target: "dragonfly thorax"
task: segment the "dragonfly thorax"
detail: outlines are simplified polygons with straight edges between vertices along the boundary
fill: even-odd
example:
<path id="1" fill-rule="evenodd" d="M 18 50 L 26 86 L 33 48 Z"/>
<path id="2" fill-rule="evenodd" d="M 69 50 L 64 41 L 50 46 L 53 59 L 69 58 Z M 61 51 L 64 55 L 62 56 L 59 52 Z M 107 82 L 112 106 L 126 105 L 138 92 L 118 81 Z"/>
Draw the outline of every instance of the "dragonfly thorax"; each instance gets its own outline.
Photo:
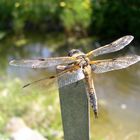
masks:
<path id="1" fill-rule="evenodd" d="M 78 60 L 79 62 L 78 63 L 80 67 L 84 68 L 89 65 L 89 61 L 90 61 L 87 57 L 83 56 L 79 57 Z"/>
<path id="2" fill-rule="evenodd" d="M 77 49 L 71 49 L 73 50 L 69 51 L 68 56 L 72 57 L 76 57 L 77 59 L 77 63 L 80 67 L 84 68 L 85 66 L 89 65 L 89 60 L 86 56 L 85 53 L 84 53 Z"/>

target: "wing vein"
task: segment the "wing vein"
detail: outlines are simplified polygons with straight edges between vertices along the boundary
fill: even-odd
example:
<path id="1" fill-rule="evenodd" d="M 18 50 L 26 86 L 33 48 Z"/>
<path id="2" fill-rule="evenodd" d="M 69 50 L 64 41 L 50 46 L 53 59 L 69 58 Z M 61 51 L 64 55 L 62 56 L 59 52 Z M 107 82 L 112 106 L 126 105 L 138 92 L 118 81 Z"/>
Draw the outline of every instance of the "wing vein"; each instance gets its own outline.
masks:
<path id="1" fill-rule="evenodd" d="M 111 43 L 101 47 L 89 52 L 90 53 L 88 53 L 85 55 L 89 57 L 92 56 L 99 56 L 100 55 L 109 53 L 118 51 L 122 49 L 132 41 L 134 37 L 130 35 L 129 35 L 122 37 Z"/>
<path id="2" fill-rule="evenodd" d="M 92 61 L 90 62 L 92 69 L 94 73 L 102 73 L 114 70 L 122 69 L 134 64 L 138 62 L 139 60 L 140 62 L 140 56 L 134 55 L 128 55 L 128 56 L 116 58 L 114 59 L 108 59 L 104 60 Z"/>

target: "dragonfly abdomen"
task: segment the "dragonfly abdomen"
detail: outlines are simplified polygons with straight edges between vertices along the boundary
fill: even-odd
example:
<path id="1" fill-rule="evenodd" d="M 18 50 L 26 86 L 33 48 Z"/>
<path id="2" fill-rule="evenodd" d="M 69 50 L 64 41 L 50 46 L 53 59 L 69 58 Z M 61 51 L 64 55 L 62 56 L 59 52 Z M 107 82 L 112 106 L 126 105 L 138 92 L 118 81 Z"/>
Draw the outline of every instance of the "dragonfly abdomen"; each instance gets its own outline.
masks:
<path id="1" fill-rule="evenodd" d="M 95 118 L 98 118 L 98 110 L 97 101 L 97 97 L 95 93 L 89 93 L 90 103 L 92 108 L 94 112 Z"/>
<path id="2" fill-rule="evenodd" d="M 92 70 L 90 65 L 86 66 L 83 70 L 83 72 L 85 76 L 85 78 L 87 89 L 88 94 L 90 103 L 92 108 L 94 112 L 95 118 L 98 118 L 98 110 L 97 99 L 95 90 L 94 85 L 94 83 L 92 77 L 92 73 L 91 75 Z"/>

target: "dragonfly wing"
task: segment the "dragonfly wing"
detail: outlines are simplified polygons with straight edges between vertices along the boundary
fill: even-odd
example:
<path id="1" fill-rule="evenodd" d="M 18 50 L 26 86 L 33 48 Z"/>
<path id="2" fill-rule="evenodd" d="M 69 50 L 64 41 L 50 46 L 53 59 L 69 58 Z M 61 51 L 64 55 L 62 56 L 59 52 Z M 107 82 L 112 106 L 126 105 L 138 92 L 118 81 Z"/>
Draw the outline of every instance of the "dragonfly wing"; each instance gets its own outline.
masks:
<path id="1" fill-rule="evenodd" d="M 73 57 L 56 57 L 52 58 L 45 58 L 30 60 L 12 60 L 10 63 L 10 65 L 22 67 L 35 68 L 45 68 L 55 66 L 61 64 L 66 64 L 70 63 L 75 62 L 76 59 Z"/>
<path id="2" fill-rule="evenodd" d="M 140 62 L 140 56 L 134 55 L 129 55 L 127 56 L 114 59 L 101 60 L 97 61 L 91 61 L 91 65 L 93 72 L 98 73 L 102 73 L 114 70 L 122 69 L 127 67 L 138 62 L 139 60 Z"/>
<path id="3" fill-rule="evenodd" d="M 98 56 L 104 54 L 113 52 L 118 51 L 122 49 L 131 42 L 134 38 L 133 36 L 129 35 L 122 37 L 115 41 L 111 43 L 101 47 L 90 52 L 85 55 L 88 56 L 88 57 L 92 55 L 93 56 Z"/>
<path id="4" fill-rule="evenodd" d="M 45 76 L 47 77 L 41 78 L 39 79 L 26 84 L 26 85 L 23 86 L 23 88 L 24 88 L 33 84 L 47 80 L 48 80 L 48 82 L 44 82 L 47 83 L 53 83 L 49 81 L 52 81 L 53 81 L 54 85 L 56 80 L 57 81 L 58 81 L 59 88 L 60 87 L 62 87 L 67 85 L 78 81 L 84 79 L 82 78 L 86 78 L 85 77 L 81 69 L 74 65 L 75 66 L 71 66 L 70 68 L 63 71 L 57 73 L 57 74 L 49 76 L 51 77 Z"/>
<path id="5" fill-rule="evenodd" d="M 81 69 L 80 68 L 77 70 L 72 72 L 68 72 L 62 75 L 58 78 L 58 83 L 59 87 L 62 87 L 76 82 L 85 78 L 85 77 Z"/>

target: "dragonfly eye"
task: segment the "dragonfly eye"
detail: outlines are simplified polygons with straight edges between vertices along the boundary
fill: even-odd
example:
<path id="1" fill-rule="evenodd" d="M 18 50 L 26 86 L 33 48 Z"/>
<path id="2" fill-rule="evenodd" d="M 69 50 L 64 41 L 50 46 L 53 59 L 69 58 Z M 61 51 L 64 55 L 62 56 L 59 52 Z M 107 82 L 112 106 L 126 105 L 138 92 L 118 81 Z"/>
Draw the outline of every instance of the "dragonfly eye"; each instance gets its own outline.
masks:
<path id="1" fill-rule="evenodd" d="M 71 49 L 73 50 L 69 51 L 68 56 L 72 56 L 77 53 L 80 53 L 82 51 L 75 49 Z"/>

